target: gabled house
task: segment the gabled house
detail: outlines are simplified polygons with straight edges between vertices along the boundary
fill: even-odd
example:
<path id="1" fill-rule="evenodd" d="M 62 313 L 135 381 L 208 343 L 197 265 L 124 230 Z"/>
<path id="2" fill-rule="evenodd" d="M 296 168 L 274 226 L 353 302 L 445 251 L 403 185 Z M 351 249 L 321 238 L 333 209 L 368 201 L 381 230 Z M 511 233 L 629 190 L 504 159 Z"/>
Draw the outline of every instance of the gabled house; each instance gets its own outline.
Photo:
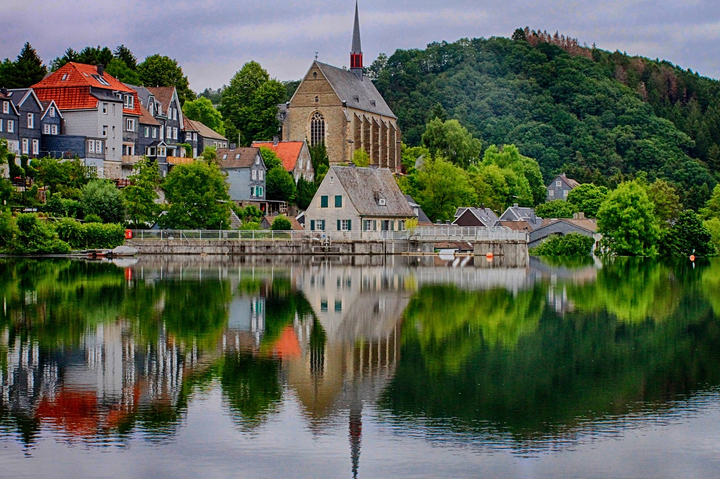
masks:
<path id="1" fill-rule="evenodd" d="M 305 229 L 311 231 L 325 231 L 337 234 L 351 233 L 355 237 L 369 238 L 376 237 L 384 231 L 404 231 L 406 222 L 416 216 L 398 186 L 389 169 L 381 168 L 338 167 L 331 166 L 305 213 Z"/>
<path id="2" fill-rule="evenodd" d="M 418 221 L 418 226 L 432 226 L 433 224 L 429 218 L 424 212 L 419 204 L 413 199 L 411 195 L 404 195 L 407 200 L 409 205 L 412 210 Z"/>
<path id="3" fill-rule="evenodd" d="M 40 101 L 31 88 L 24 88 L 22 89 L 13 89 L 7 90 L 6 97 L 10 99 L 17 111 L 19 116 L 18 123 L 18 135 L 20 154 L 25 155 L 31 158 L 37 158 L 40 154 L 40 142 L 42 133 L 41 124 L 41 120 L 43 112 L 43 107 Z"/>
<path id="4" fill-rule="evenodd" d="M 167 105 L 172 104 L 174 87 L 160 87 L 154 88 L 141 86 L 129 85 L 137 94 L 142 106 L 147 110 L 147 114 L 141 116 L 141 129 L 138 139 L 140 152 L 150 158 L 155 160 L 158 164 L 161 175 L 165 176 L 169 171 L 170 165 L 167 158 L 178 156 L 177 140 L 173 139 L 173 125 L 179 129 L 179 121 L 172 119 L 179 116 L 177 109 L 179 103 L 169 110 Z M 151 122 L 148 117 L 152 117 L 155 121 Z M 159 93 L 161 98 L 156 97 Z"/>
<path id="5" fill-rule="evenodd" d="M 253 142 L 253 147 L 265 147 L 271 149 L 278 157 L 282 162 L 284 167 L 293 177 L 297 184 L 301 176 L 307 181 L 314 181 L 314 171 L 310 155 L 309 149 L 305 141 L 279 141 L 275 139 L 271 142 Z"/>
<path id="6" fill-rule="evenodd" d="M 19 125 L 20 115 L 15 105 L 9 96 L 7 88 L 0 90 L 0 138 L 7 139 L 9 152 L 19 154 L 20 150 L 19 135 Z"/>
<path id="7" fill-rule="evenodd" d="M 499 225 L 508 227 L 514 230 L 525 231 L 532 231 L 542 226 L 543 218 L 537 217 L 533 208 L 525 207 L 520 207 L 516 204 L 511 207 L 508 207 L 499 219 Z"/>
<path id="8" fill-rule="evenodd" d="M 198 157 L 208 146 L 216 149 L 227 149 L 229 145 L 227 138 L 213 130 L 201 122 L 196 120 L 190 120 L 184 117 L 184 128 L 183 133 L 184 139 L 184 143 L 190 144 L 192 148 L 192 157 Z"/>
<path id="9" fill-rule="evenodd" d="M 252 203 L 265 203 L 265 188 L 266 168 L 258 148 L 248 147 L 250 148 L 217 149 L 217 161 L 221 168 L 227 175 L 227 181 L 229 185 L 229 194 L 232 201 L 239 204 Z"/>
<path id="10" fill-rule="evenodd" d="M 62 114 L 54 100 L 41 101 L 44 111 L 41 118 L 41 141 L 40 146 L 41 152 L 41 156 L 50 156 L 56 158 L 60 158 L 75 157 L 75 155 L 70 156 L 62 141 L 63 133 L 63 118 Z M 84 150 L 84 141 L 82 144 Z"/>
<path id="11" fill-rule="evenodd" d="M 596 243 L 603 237 L 597 231 L 597 222 L 593 219 L 587 219 L 581 214 L 576 214 L 574 218 L 545 219 L 540 227 L 530 232 L 529 237 L 528 247 L 532 248 L 540 245 L 544 239 L 552 235 L 559 235 L 564 236 L 570 233 L 576 233 L 593 238 Z"/>
<path id="12" fill-rule="evenodd" d="M 498 225 L 499 221 L 498 217 L 490 208 L 482 207 L 467 207 L 465 208 L 458 208 L 455 214 L 455 218 L 452 224 L 458 226 L 466 226 L 493 227 Z"/>
<path id="13" fill-rule="evenodd" d="M 580 183 L 573 179 L 567 178 L 564 173 L 554 179 L 547 187 L 547 196 L 546 201 L 550 201 L 558 199 L 566 200 L 570 191 L 580 185 Z"/>
<path id="14" fill-rule="evenodd" d="M 146 156 L 149 158 L 157 160 L 158 154 L 157 150 L 161 140 L 159 140 L 161 125 L 142 103 L 140 106 L 141 115 L 138 120 L 139 126 L 137 149 L 137 154 Z M 167 166 L 165 163 L 165 168 L 160 168 L 161 175 L 164 176 L 167 174 Z"/>
<path id="15" fill-rule="evenodd" d="M 84 158 L 87 166 L 95 167 L 99 177 L 118 179 L 122 177 L 122 156 L 130 142 L 124 141 L 127 119 L 136 119 L 140 117 L 139 101 L 135 91 L 105 72 L 103 67 L 70 62 L 32 86 L 40 101 L 54 101 L 64 119 L 64 134 L 70 137 L 65 139 L 74 144 L 74 149 L 80 158 Z M 85 143 L 81 149 L 80 142 Z"/>
<path id="16" fill-rule="evenodd" d="M 183 156 L 184 152 L 176 145 L 182 142 L 181 137 L 184 126 L 184 121 L 181 104 L 175 87 L 146 87 L 148 90 L 162 107 L 155 115 L 156 119 L 164 126 L 164 141 L 167 147 L 167 157 L 176 157 Z"/>

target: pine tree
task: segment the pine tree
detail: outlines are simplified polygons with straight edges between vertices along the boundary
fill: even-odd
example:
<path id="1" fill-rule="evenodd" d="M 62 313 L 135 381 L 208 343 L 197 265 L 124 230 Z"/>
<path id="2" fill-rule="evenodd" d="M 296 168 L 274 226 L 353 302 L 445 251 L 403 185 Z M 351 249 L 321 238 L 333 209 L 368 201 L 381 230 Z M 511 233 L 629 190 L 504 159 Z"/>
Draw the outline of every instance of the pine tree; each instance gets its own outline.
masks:
<path id="1" fill-rule="evenodd" d="M 47 69 L 43 64 L 35 49 L 27 42 L 13 64 L 13 68 L 7 72 L 5 80 L 7 84 L 2 86 L 9 88 L 27 88 L 42 80 L 47 73 Z"/>

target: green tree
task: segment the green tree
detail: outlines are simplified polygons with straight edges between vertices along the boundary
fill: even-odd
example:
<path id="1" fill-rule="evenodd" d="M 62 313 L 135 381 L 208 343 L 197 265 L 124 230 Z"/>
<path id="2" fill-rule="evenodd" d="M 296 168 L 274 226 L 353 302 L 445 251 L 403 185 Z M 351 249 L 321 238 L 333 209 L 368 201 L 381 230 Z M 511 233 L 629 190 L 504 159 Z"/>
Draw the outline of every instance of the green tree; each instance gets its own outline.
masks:
<path id="1" fill-rule="evenodd" d="M 713 241 L 712 233 L 706 228 L 701 219 L 693 210 L 686 210 L 679 214 L 677 220 L 667 232 L 660 243 L 660 253 L 664 256 L 688 256 L 692 254 L 699 256 L 710 256 L 716 254 L 716 250 Z"/>
<path id="2" fill-rule="evenodd" d="M 17 237 L 11 249 L 12 252 L 20 254 L 65 254 L 70 253 L 70 248 L 68 244 L 60 240 L 57 233 L 47 222 L 39 220 L 35 214 L 21 214 L 16 218 L 17 232 Z"/>
<path id="3" fill-rule="evenodd" d="M 204 97 L 198 97 L 197 99 L 190 101 L 186 101 L 183 106 L 183 112 L 185 116 L 191 120 L 195 120 L 200 122 L 207 126 L 221 135 L 225 135 L 225 130 L 224 121 L 220 112 L 215 109 L 211 101 Z"/>
<path id="4" fill-rule="evenodd" d="M 296 189 L 295 201 L 298 207 L 302 210 L 304 210 L 308 208 L 317 190 L 317 185 L 313 182 L 308 182 L 302 175 L 298 181 Z"/>
<path id="5" fill-rule="evenodd" d="M 432 119 L 428 122 L 422 138 L 423 145 L 427 147 L 433 156 L 440 155 L 448 159 L 455 164 L 465 168 L 474 163 L 478 162 L 482 147 L 480 140 L 473 138 L 466 128 L 464 127 L 455 119 L 444 121 L 436 117 Z"/>
<path id="6" fill-rule="evenodd" d="M 712 240 L 714 247 L 715 245 L 716 252 L 720 251 L 720 218 L 714 217 L 702 223 L 711 235 Z"/>
<path id="7" fill-rule="evenodd" d="M 137 59 L 130 49 L 124 45 L 118 45 L 113 53 L 115 58 L 124 62 L 126 66 L 132 70 L 137 70 L 138 65 L 137 63 Z"/>
<path id="8" fill-rule="evenodd" d="M 27 88 L 42 80 L 47 73 L 47 69 L 43 64 L 35 49 L 31 46 L 29 42 L 26 42 L 23 47 L 15 62 L 13 62 L 11 68 L 7 64 L 3 69 L 4 78 L 2 78 L 4 87 L 9 88 Z"/>
<path id="9" fill-rule="evenodd" d="M 291 174 L 286 171 L 282 165 L 276 166 L 268 171 L 266 177 L 266 197 L 270 200 L 276 200 L 290 202 L 294 197 L 296 190 L 296 186 Z"/>
<path id="10" fill-rule="evenodd" d="M 200 156 L 201 161 L 203 161 L 208 164 L 217 164 L 217 155 L 215 147 L 206 147 L 203 151 Z"/>
<path id="11" fill-rule="evenodd" d="M 712 194 L 705 204 L 705 207 L 700 210 L 701 216 L 706 219 L 716 218 L 720 218 L 720 183 L 714 187 Z"/>
<path id="12" fill-rule="evenodd" d="M 535 209 L 537 216 L 544 218 L 572 218 L 577 211 L 575 205 L 564 200 L 557 199 L 549 202 L 538 205 Z"/>
<path id="13" fill-rule="evenodd" d="M 292 226 L 290 220 L 286 217 L 282 215 L 276 217 L 271 226 L 270 230 L 291 230 Z"/>
<path id="14" fill-rule="evenodd" d="M 268 171 L 278 166 L 283 166 L 281 159 L 277 155 L 273 150 L 265 146 L 261 146 L 259 149 L 264 163 Z"/>
<path id="15" fill-rule="evenodd" d="M 578 212 L 583 212 L 586 217 L 592 218 L 596 217 L 601 205 L 608 195 L 609 191 L 605 186 L 597 186 L 591 183 L 586 183 L 578 186 L 570 191 L 567 198 L 567 202 L 573 204 Z"/>
<path id="16" fill-rule="evenodd" d="M 506 180 L 503 170 L 496 165 L 491 165 L 487 166 L 472 166 L 469 172 L 470 182 L 475 191 L 476 200 L 477 204 L 483 204 L 488 207 L 497 212 L 501 212 L 512 203 L 514 199 L 510 193 L 510 188 Z"/>
<path id="17" fill-rule="evenodd" d="M 364 149 L 360 148 L 353 152 L 352 158 L 352 162 L 358 167 L 365 167 L 369 166 L 370 162 L 370 157 Z"/>
<path id="18" fill-rule="evenodd" d="M 510 185 L 510 194 L 518 199 L 518 203 L 528 206 L 535 206 L 545 200 L 546 190 L 538 163 L 534 159 L 521 155 L 516 145 L 505 145 L 500 148 L 493 144 L 485 152 L 482 163 L 483 166 L 496 165 L 505 171 L 506 182 Z M 510 175 L 507 170 L 514 172 L 517 179 Z"/>
<path id="19" fill-rule="evenodd" d="M 643 256 L 653 256 L 657 254 L 657 241 L 659 237 L 659 228 L 654 212 L 654 206 L 647 194 L 645 187 L 637 182 L 631 181 L 620 184 L 617 189 L 610 193 L 601 206 L 597 216 L 598 232 L 602 234 L 601 246 L 611 253 L 618 255 Z"/>
<path id="20" fill-rule="evenodd" d="M 276 80 L 271 80 L 268 73 L 255 60 L 245 64 L 232 78 L 229 85 L 223 90 L 220 107 L 223 117 L 232 125 L 233 129 L 227 129 L 228 139 L 235 135 L 239 135 L 239 141 L 241 145 L 249 146 L 253 140 L 267 140 L 278 134 L 279 122 L 277 118 L 277 105 L 284 100 L 286 93 L 285 86 Z"/>
<path id="21" fill-rule="evenodd" d="M 552 235 L 545 240 L 538 246 L 530 250 L 530 254 L 537 256 L 588 256 L 591 252 L 595 242 L 593 238 L 577 233 L 569 233 L 563 236 L 559 235 Z"/>
<path id="22" fill-rule="evenodd" d="M 663 179 L 657 179 L 651 184 L 647 188 L 649 198 L 653 202 L 654 206 L 655 215 L 662 227 L 669 227 L 671 221 L 676 219 L 682 210 L 682 206 L 680 202 L 680 198 L 673 186 Z"/>
<path id="23" fill-rule="evenodd" d="M 163 186 L 169 206 L 167 213 L 160 217 L 160 225 L 167 228 L 182 229 L 229 229 L 231 207 L 228 186 L 224 175 L 215 164 L 198 161 L 188 164 L 175 166 L 165 179 Z"/>
<path id="24" fill-rule="evenodd" d="M 142 228 L 147 225 L 150 226 L 155 223 L 162 207 L 156 201 L 159 197 L 157 190 L 159 187 L 161 179 L 157 162 L 149 160 L 147 157 L 142 157 L 140 161 L 133 167 L 133 175 L 129 176 L 130 184 L 124 188 L 122 193 L 127 215 L 133 227 L 138 228 Z"/>
<path id="25" fill-rule="evenodd" d="M 159 86 L 167 87 L 172 85 L 176 88 L 181 104 L 194 99 L 195 95 L 189 87 L 189 83 L 177 61 L 166 56 L 162 56 L 158 54 L 155 54 L 147 57 L 143 62 L 138 65 L 137 70 L 141 81 L 143 85 L 152 87 Z"/>
<path id="26" fill-rule="evenodd" d="M 141 83 L 140 78 L 137 72 L 129 67 L 123 60 L 117 58 L 113 58 L 106 67 L 106 72 L 118 80 L 126 84 L 137 85 Z"/>
<path id="27" fill-rule="evenodd" d="M 102 218 L 104 223 L 124 223 L 125 215 L 124 205 L 121 193 L 111 181 L 96 179 L 91 181 L 82 189 L 81 198 L 81 205 L 85 215 L 95 214 Z"/>
<path id="28" fill-rule="evenodd" d="M 309 147 L 309 152 L 311 157 L 311 161 L 315 175 L 315 183 L 318 187 L 329 169 L 329 159 L 326 147 L 324 143 L 318 143 L 317 145 Z"/>
<path id="29" fill-rule="evenodd" d="M 475 204 L 475 197 L 473 189 L 470 184 L 467 172 L 442 157 L 425 159 L 423 166 L 418 172 L 417 178 L 418 184 L 417 196 L 413 195 L 431 220 L 448 220 L 452 218 L 457 207 Z"/>

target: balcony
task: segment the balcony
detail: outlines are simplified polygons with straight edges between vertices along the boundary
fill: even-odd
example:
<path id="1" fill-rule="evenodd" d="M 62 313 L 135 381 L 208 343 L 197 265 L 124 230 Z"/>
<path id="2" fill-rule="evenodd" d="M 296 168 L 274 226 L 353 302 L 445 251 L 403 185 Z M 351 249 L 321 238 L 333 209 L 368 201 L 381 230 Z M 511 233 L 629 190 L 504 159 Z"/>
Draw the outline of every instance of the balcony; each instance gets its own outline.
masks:
<path id="1" fill-rule="evenodd" d="M 168 156 L 167 158 L 167 162 L 174 165 L 187 164 L 193 163 L 194 159 L 193 158 L 183 157 L 174 157 Z"/>
<path id="2" fill-rule="evenodd" d="M 122 155 L 121 160 L 122 165 L 133 165 L 139 162 L 142 156 L 138 155 Z"/>

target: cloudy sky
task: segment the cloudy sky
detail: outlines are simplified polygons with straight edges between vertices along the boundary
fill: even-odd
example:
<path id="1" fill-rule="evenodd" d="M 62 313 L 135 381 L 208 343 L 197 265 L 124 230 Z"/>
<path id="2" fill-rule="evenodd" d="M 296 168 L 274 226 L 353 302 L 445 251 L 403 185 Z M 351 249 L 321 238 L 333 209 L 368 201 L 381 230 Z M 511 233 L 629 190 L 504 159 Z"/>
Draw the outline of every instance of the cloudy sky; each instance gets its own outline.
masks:
<path id="1" fill-rule="evenodd" d="M 0 58 L 15 58 L 26 40 L 32 44 L 47 64 L 69 47 L 79 50 L 88 45 L 128 46 L 140 60 L 151 54 L 160 53 L 177 59 L 189 78 L 191 88 L 197 91 L 225 84 L 244 62 L 256 60 L 275 78 L 286 80 L 301 78 L 317 52 L 320 60 L 337 66 L 348 65 L 355 0 L 296 1 L 264 0 L 5 0 L 0 25 Z M 588 44 L 596 43 L 599 48 L 624 51 L 630 54 L 665 59 L 709 77 L 720 78 L 720 58 L 716 53 L 720 29 L 720 9 L 710 0 L 619 0 L 590 2 L 586 0 L 393 0 L 360 0 L 360 18 L 365 64 L 369 65 L 381 52 L 392 54 L 396 49 L 421 48 L 433 41 L 453 41 L 465 37 L 510 36 L 515 28 L 524 27 L 561 33 Z"/>

